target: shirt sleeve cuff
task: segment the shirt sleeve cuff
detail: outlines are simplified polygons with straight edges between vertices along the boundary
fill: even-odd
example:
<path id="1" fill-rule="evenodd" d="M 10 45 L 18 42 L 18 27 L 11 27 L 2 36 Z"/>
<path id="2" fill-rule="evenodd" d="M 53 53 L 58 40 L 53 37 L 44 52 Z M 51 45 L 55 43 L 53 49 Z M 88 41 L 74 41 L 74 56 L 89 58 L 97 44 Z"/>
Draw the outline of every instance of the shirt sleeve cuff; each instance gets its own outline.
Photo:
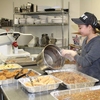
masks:
<path id="1" fill-rule="evenodd" d="M 74 56 L 74 58 L 77 62 L 78 61 L 79 55 L 78 54 Z"/>

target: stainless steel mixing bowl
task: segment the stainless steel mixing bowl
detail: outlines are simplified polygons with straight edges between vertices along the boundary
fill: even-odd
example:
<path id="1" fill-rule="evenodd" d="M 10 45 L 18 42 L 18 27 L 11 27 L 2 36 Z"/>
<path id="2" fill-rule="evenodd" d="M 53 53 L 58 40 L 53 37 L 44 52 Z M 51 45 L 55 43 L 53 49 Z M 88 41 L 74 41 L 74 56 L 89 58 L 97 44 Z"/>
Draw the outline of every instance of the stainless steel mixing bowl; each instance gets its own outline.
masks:
<path id="1" fill-rule="evenodd" d="M 43 70 L 48 69 L 61 69 L 59 68 L 63 67 L 65 61 L 64 57 L 62 57 L 60 50 L 60 48 L 54 45 L 50 44 L 45 47 L 44 48 L 41 53 L 37 56 L 36 61 L 39 66 L 41 66 L 42 71 Z"/>

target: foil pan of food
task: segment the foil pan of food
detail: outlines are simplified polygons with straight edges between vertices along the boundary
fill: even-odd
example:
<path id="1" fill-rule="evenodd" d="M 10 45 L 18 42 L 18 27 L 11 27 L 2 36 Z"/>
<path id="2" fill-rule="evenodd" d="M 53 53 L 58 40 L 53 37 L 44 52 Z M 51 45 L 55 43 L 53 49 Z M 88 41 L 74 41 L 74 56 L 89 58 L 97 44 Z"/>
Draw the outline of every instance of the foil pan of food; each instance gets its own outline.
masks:
<path id="1" fill-rule="evenodd" d="M 22 68 L 15 76 L 14 78 L 17 79 L 26 77 L 30 77 L 34 76 L 41 75 L 40 73 L 32 69 L 24 69 Z"/>
<path id="2" fill-rule="evenodd" d="M 57 78 L 58 78 L 63 81 L 64 84 L 62 85 L 64 85 L 68 88 L 70 89 L 77 88 L 87 87 L 94 86 L 95 83 L 99 81 L 98 79 L 92 77 L 78 71 L 73 69 L 63 69 L 61 70 L 46 70 L 45 72 L 56 77 Z"/>
<path id="3" fill-rule="evenodd" d="M 82 88 L 81 88 L 66 90 L 54 91 L 50 93 L 55 99 L 56 100 L 100 100 L 100 86 L 99 85 L 97 86 Z"/>
<path id="4" fill-rule="evenodd" d="M 0 85 L 5 85 L 16 82 L 15 76 L 18 75 L 18 74 L 21 71 L 21 76 L 23 75 L 23 77 L 22 78 L 25 78 L 25 74 L 28 73 L 28 76 L 30 76 L 30 77 L 34 77 L 34 76 L 42 75 L 36 71 L 32 69 L 27 69 L 26 68 L 22 70 L 22 68 L 19 68 L 19 69 L 13 69 L 13 70 L 5 69 L 5 70 L 0 71 Z M 28 73 L 30 71 L 30 73 Z M 22 71 L 21 70 L 22 70 Z"/>
<path id="5" fill-rule="evenodd" d="M 43 75 L 41 76 L 31 77 L 31 81 L 30 82 L 30 78 L 22 78 L 18 80 L 21 84 L 23 88 L 25 88 L 29 93 L 33 93 L 45 91 L 53 90 L 58 88 L 60 83 L 62 83 L 62 81 L 51 75 Z"/>
<path id="6" fill-rule="evenodd" d="M 22 66 L 18 64 L 0 64 L 0 70 L 9 69 L 15 69 L 22 68 Z"/>

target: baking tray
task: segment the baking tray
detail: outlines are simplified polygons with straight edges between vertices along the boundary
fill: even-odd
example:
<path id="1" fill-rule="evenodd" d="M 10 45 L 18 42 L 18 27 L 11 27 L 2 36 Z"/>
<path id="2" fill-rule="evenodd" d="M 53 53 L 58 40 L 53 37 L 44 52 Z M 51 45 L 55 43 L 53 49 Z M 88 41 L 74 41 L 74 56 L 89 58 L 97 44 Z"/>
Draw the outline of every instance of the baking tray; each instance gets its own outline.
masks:
<path id="1" fill-rule="evenodd" d="M 74 84 L 70 84 L 63 82 L 66 87 L 70 89 L 78 88 L 87 87 L 94 86 L 94 84 L 100 80 L 97 79 L 92 77 L 78 71 L 74 69 L 64 69 L 60 70 L 46 70 L 45 72 L 49 74 L 51 74 L 57 72 L 73 72 L 78 74 L 88 79 L 90 81 L 88 82 L 78 83 Z M 66 77 L 65 75 L 64 77 Z"/>
<path id="2" fill-rule="evenodd" d="M 27 70 L 31 70 L 39 75 L 40 75 L 42 74 L 33 69 L 29 69 Z"/>
<path id="3" fill-rule="evenodd" d="M 7 65 L 3 64 L 0 64 L 0 70 L 9 69 L 15 69 L 22 68 L 22 66 L 18 64 L 5 64 Z M 13 67 L 11 67 L 7 66 L 10 65 Z M 14 67 L 12 66 L 16 66 L 17 67 Z"/>
<path id="4" fill-rule="evenodd" d="M 67 94 L 71 94 L 83 92 L 91 91 L 95 90 L 99 90 L 100 89 L 100 85 L 96 86 L 83 88 L 80 88 L 67 90 L 58 90 L 60 91 L 57 90 L 50 93 L 52 97 L 53 96 L 55 99 L 56 100 L 60 100 L 56 97 L 58 96 Z M 71 100 L 69 96 L 68 98 L 64 99 L 61 100 Z M 90 99 L 89 98 L 89 100 L 90 100 Z M 94 99 L 93 98 L 93 100 L 94 100 Z"/>
<path id="5" fill-rule="evenodd" d="M 9 78 L 11 79 L 1 80 L 0 81 L 0 85 L 7 85 L 13 83 L 15 83 L 17 80 L 13 78 Z M 35 76 L 40 75 L 42 74 L 32 69 L 27 69 L 30 70 L 31 70 L 38 75 L 34 76 L 29 76 L 32 77 L 37 77 Z M 8 71 L 14 71 L 14 69 L 8 69 Z M 24 76 L 23 78 L 25 78 Z"/>
<path id="6" fill-rule="evenodd" d="M 31 60 L 33 59 L 30 57 L 14 57 L 16 58 L 12 57 L 14 58 L 10 58 L 6 61 L 9 63 L 16 63 L 23 66 L 30 65 L 36 65 L 37 64 L 35 60 Z"/>
<path id="7" fill-rule="evenodd" d="M 45 77 L 49 76 L 58 82 L 54 84 L 48 84 L 40 86 L 36 86 L 30 87 L 31 86 L 26 86 L 25 83 L 30 81 L 30 79 L 28 78 L 22 78 L 18 80 L 21 84 L 23 88 L 24 87 L 29 93 L 34 93 L 39 92 L 52 90 L 56 89 L 60 86 L 58 85 L 62 83 L 62 81 L 51 75 L 42 75 Z M 35 77 L 31 77 L 32 79 L 33 80 L 37 78 L 39 76 Z"/>

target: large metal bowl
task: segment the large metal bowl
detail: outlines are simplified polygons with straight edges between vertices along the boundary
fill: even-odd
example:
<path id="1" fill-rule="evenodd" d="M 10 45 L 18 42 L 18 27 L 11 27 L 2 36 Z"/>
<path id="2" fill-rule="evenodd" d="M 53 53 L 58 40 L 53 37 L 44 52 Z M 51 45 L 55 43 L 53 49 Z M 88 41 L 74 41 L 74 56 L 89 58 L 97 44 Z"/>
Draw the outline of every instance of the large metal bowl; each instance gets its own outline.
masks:
<path id="1" fill-rule="evenodd" d="M 45 47 L 44 48 L 41 53 L 37 56 L 36 61 L 38 65 L 42 67 L 42 70 L 49 69 L 59 69 L 63 67 L 65 60 L 61 55 L 60 48 L 54 45 L 50 44 Z"/>

